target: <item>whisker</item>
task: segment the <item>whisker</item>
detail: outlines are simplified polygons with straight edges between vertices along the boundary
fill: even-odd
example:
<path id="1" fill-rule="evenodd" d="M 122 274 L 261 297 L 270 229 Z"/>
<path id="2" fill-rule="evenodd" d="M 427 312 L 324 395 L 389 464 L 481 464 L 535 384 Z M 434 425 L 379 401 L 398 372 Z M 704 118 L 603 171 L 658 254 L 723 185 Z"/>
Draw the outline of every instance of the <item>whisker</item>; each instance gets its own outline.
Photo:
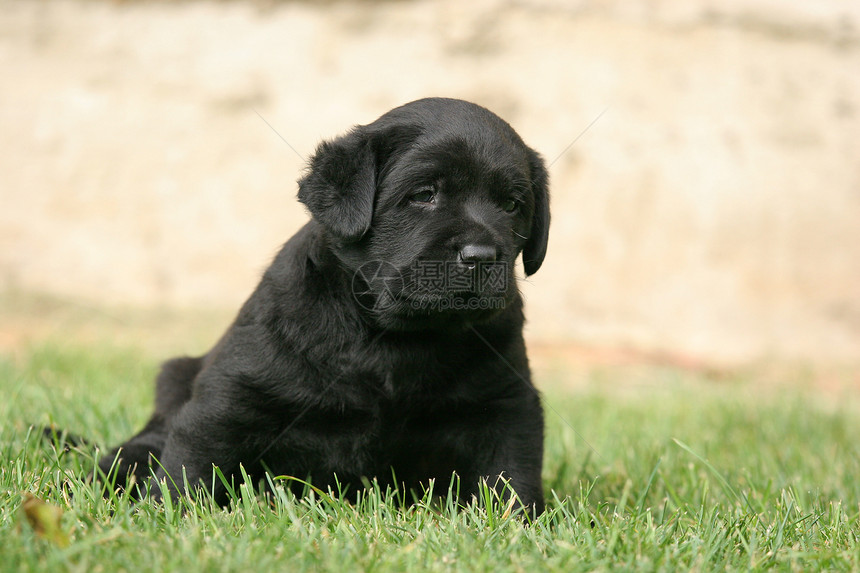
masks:
<path id="1" fill-rule="evenodd" d="M 528 240 L 529 237 L 524 236 L 515 231 L 516 230 L 511 229 L 512 232 L 518 237 L 524 240 Z"/>

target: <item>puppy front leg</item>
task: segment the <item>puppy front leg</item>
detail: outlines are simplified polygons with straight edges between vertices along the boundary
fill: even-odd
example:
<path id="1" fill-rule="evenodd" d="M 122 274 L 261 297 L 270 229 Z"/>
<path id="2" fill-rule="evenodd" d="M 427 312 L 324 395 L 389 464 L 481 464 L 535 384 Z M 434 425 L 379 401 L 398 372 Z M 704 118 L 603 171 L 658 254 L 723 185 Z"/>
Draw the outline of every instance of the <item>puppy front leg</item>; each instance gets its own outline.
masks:
<path id="1" fill-rule="evenodd" d="M 541 476 L 543 459 L 543 413 L 536 395 L 525 402 L 525 407 L 505 411 L 487 428 L 486 455 L 475 457 L 477 474 L 498 492 L 506 503 L 510 498 L 513 489 L 525 511 L 533 518 L 544 511 L 543 485 Z"/>
<path id="2" fill-rule="evenodd" d="M 543 513 L 544 509 L 543 489 L 541 476 L 542 460 L 542 440 L 540 445 L 523 443 L 515 443 L 498 449 L 489 469 L 480 475 L 486 476 L 487 483 L 494 488 L 504 502 L 508 502 L 514 492 L 526 513 L 533 518 Z"/>

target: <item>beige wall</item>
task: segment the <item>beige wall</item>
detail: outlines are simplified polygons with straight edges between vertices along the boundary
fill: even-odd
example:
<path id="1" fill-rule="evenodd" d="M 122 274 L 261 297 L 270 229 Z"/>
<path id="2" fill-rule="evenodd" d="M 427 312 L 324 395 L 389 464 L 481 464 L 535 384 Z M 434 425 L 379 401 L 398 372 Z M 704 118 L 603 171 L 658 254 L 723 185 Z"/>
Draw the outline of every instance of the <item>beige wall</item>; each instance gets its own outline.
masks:
<path id="1" fill-rule="evenodd" d="M 530 310 L 530 340 L 664 352 L 716 362 L 739 362 L 764 358 L 860 362 L 860 4 L 852 0 L 807 2 L 584 1 L 240 2 L 138 3 L 0 0 L 0 289 L 33 290 L 99 302 L 204 307 L 238 306 L 278 247 L 307 217 L 293 197 L 303 161 L 258 117 L 258 112 L 303 157 L 319 142 L 411 99 L 432 95 L 462 97 L 486 105 L 507 119 L 551 162 L 554 223 L 545 267 L 523 286 Z M 568 145 L 599 115 L 599 119 L 565 152 Z"/>

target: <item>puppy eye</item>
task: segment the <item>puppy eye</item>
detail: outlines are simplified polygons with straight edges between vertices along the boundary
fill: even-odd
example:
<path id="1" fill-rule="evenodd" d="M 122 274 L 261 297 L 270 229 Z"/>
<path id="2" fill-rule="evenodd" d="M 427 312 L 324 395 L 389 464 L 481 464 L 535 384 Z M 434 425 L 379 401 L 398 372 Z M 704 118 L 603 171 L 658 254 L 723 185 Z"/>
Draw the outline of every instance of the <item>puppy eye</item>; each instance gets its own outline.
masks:
<path id="1" fill-rule="evenodd" d="M 519 208 L 520 204 L 517 200 L 510 199 L 503 202 L 501 206 L 503 210 L 507 213 L 511 213 L 515 211 Z"/>
<path id="2" fill-rule="evenodd" d="M 436 192 L 435 188 L 431 187 L 427 187 L 421 189 L 413 194 L 409 197 L 411 201 L 418 203 L 423 203 L 427 204 L 435 202 Z"/>

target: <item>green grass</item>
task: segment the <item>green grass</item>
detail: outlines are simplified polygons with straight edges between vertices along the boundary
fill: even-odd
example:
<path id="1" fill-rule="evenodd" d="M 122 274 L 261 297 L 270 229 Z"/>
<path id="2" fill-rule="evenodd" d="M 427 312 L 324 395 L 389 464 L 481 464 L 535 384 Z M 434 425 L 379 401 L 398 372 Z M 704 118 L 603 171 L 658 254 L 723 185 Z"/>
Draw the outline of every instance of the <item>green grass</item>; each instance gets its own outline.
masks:
<path id="1" fill-rule="evenodd" d="M 672 370 L 651 369 L 636 385 L 626 384 L 624 373 L 605 370 L 574 390 L 545 379 L 547 412 L 545 481 L 549 511 L 530 527 L 495 504 L 454 510 L 446 494 L 449 484 L 436 484 L 437 498 L 426 497 L 413 506 L 399 510 L 390 497 L 372 489 L 355 505 L 316 493 L 298 500 L 276 487 L 274 496 L 255 495 L 243 484 L 230 510 L 215 508 L 206 499 L 164 507 L 115 496 L 104 500 L 99 489 L 81 479 L 95 466 L 92 447 L 60 453 L 29 428 L 49 422 L 89 437 L 103 448 L 127 436 L 144 422 L 149 410 L 156 363 L 150 353 L 95 344 L 77 348 L 42 342 L 28 349 L 0 357 L 0 557 L 0 570 L 91 571 L 153 570 L 258 571 L 390 571 L 411 570 L 500 571 L 640 569 L 645 570 L 699 569 L 860 570 L 860 398 L 855 389 L 828 400 L 799 388 L 758 390 L 753 379 L 711 380 Z M 28 522 L 21 507 L 29 493 L 62 510 L 59 534 L 38 535 Z"/>

